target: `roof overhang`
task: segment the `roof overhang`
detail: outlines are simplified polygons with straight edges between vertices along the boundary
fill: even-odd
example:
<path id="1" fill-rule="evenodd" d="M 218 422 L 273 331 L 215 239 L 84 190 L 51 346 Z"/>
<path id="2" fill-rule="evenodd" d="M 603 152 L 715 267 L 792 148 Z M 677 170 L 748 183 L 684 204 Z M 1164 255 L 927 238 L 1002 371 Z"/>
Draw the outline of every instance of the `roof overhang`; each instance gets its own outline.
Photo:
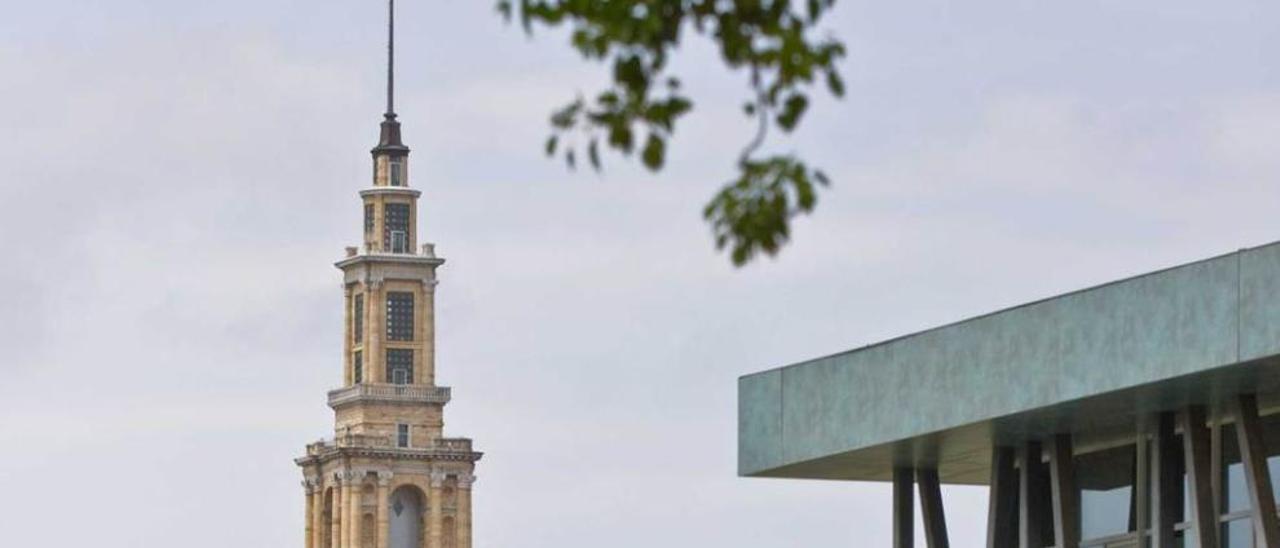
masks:
<path id="1" fill-rule="evenodd" d="M 743 377 L 739 381 L 739 473 L 743 476 L 888 481 L 895 465 L 937 466 L 944 483 L 986 484 L 992 445 L 1010 445 L 1056 433 L 1073 432 L 1079 446 L 1104 445 L 1131 433 L 1152 413 L 1196 403 L 1214 405 L 1236 392 L 1258 392 L 1264 406 L 1277 406 L 1274 394 L 1280 394 L 1280 244 L 1272 244 L 1059 296 L 847 352 Z"/>

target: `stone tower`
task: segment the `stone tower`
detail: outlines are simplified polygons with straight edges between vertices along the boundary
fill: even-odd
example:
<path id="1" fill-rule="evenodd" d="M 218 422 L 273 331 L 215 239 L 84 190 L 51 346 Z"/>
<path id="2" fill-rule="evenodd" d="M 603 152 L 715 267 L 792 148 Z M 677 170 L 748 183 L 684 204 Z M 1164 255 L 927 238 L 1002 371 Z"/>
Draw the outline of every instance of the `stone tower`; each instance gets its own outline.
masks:
<path id="1" fill-rule="evenodd" d="M 390 0 L 387 109 L 373 156 L 372 186 L 359 192 L 363 206 L 363 245 L 346 249 L 346 257 L 335 265 L 342 270 L 345 319 L 342 387 L 328 393 L 328 404 L 335 412 L 335 438 L 307 445 L 306 455 L 294 461 L 302 468 L 306 493 L 305 548 L 471 548 L 471 494 L 474 466 L 482 454 L 472 450 L 471 439 L 443 437 L 443 408 L 450 399 L 450 389 L 435 384 L 434 319 L 435 270 L 445 262 L 434 254 L 433 244 L 417 244 L 417 191 L 409 186 L 408 148 L 402 143 L 400 125 L 394 112 L 394 0 Z"/>

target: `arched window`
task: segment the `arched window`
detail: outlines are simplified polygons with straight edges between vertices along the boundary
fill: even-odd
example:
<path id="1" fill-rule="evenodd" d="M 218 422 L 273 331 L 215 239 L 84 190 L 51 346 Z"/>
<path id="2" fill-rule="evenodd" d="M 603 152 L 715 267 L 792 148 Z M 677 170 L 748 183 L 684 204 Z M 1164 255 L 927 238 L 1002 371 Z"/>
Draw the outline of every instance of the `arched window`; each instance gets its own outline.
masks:
<path id="1" fill-rule="evenodd" d="M 425 531 L 424 523 L 425 505 L 425 498 L 420 490 L 414 486 L 406 485 L 398 488 L 391 494 L 388 507 L 389 512 L 388 521 L 388 548 L 420 548 Z"/>

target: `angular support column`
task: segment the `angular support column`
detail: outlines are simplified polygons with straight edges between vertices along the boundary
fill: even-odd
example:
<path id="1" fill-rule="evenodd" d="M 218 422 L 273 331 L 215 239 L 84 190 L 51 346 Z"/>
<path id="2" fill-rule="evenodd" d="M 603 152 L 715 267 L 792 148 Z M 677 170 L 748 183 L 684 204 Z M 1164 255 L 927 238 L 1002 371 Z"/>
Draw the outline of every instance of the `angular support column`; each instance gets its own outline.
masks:
<path id="1" fill-rule="evenodd" d="M 1044 546 L 1043 539 L 1044 524 L 1048 513 L 1044 498 L 1040 495 L 1044 489 L 1046 481 L 1042 459 L 1042 448 L 1040 442 L 1027 442 L 1020 452 L 1019 499 L 1019 546 L 1023 548 L 1040 548 Z"/>
<path id="2" fill-rule="evenodd" d="M 1177 548 L 1174 527 L 1183 508 L 1182 483 L 1179 462 L 1179 449 L 1175 434 L 1176 423 L 1174 414 L 1166 412 L 1159 415 L 1152 442 L 1153 453 L 1150 476 L 1153 483 L 1152 498 L 1152 548 Z"/>
<path id="3" fill-rule="evenodd" d="M 1052 440 L 1050 450 L 1050 473 L 1055 540 L 1055 547 L 1060 548 L 1079 548 L 1081 537 L 1081 512 L 1074 463 L 1073 442 L 1070 434 L 1058 434 Z"/>
<path id="4" fill-rule="evenodd" d="M 988 517 L 987 548 L 1016 548 L 1017 486 L 1017 475 L 1015 467 L 1015 453 L 1013 449 L 1001 447 L 993 448 L 989 489 L 989 508 Z"/>
<path id="5" fill-rule="evenodd" d="M 939 474 L 936 469 L 918 469 L 916 477 L 919 488 L 926 541 L 927 548 L 949 548 L 949 542 L 946 524 L 943 501 L 941 495 Z"/>
<path id="6" fill-rule="evenodd" d="M 1241 395 L 1234 401 L 1233 409 L 1236 419 L 1236 433 L 1253 511 L 1254 528 L 1258 546 L 1275 547 L 1280 546 L 1280 524 L 1277 519 L 1276 510 L 1276 503 L 1273 497 L 1272 481 L 1266 459 L 1266 454 L 1258 412 L 1256 395 Z"/>
<path id="7" fill-rule="evenodd" d="M 913 490 L 914 474 L 912 469 L 900 467 L 893 470 L 893 548 L 914 548 L 914 500 Z"/>
<path id="8" fill-rule="evenodd" d="M 1179 416 L 1183 432 L 1184 450 L 1192 516 L 1188 516 L 1193 526 L 1193 530 L 1184 534 L 1194 534 L 1200 548 L 1218 548 L 1218 521 L 1215 514 L 1215 508 L 1211 482 L 1212 469 L 1211 464 L 1209 432 L 1206 426 L 1207 417 L 1204 407 L 1192 406 L 1185 409 Z"/>

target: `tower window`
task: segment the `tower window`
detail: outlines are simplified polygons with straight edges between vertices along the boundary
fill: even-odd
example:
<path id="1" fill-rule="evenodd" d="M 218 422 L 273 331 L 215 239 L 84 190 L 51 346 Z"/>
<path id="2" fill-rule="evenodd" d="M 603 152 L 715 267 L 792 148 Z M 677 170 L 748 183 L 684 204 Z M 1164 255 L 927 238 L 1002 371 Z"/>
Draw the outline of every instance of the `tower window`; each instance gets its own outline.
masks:
<path id="1" fill-rule="evenodd" d="M 353 384 L 361 384 L 363 381 L 363 360 L 362 351 L 355 351 L 353 355 Z"/>
<path id="2" fill-rule="evenodd" d="M 375 221 L 374 219 L 375 213 L 375 209 L 373 204 L 366 204 L 364 207 L 364 230 L 365 234 L 373 234 Z"/>
<path id="3" fill-rule="evenodd" d="M 353 311 L 352 309 L 353 321 L 352 338 L 353 344 L 358 345 L 362 343 L 364 326 L 364 294 L 357 294 L 353 300 Z"/>
<path id="4" fill-rule="evenodd" d="M 401 385 L 410 384 L 413 378 L 413 369 L 414 351 L 411 349 L 387 349 L 386 353 L 387 381 L 393 384 Z"/>
<path id="5" fill-rule="evenodd" d="M 397 446 L 401 448 L 408 448 L 410 445 L 410 426 L 407 424 L 397 424 Z"/>
<path id="6" fill-rule="evenodd" d="M 389 174 L 390 186 L 404 186 L 403 169 L 403 161 L 398 158 L 391 158 L 389 161 Z"/>
<path id="7" fill-rule="evenodd" d="M 404 253 L 408 251 L 408 246 L 407 236 L 409 232 L 410 210 L 409 204 L 389 203 L 384 205 L 384 249 L 394 253 Z M 395 233 L 399 233 L 398 238 Z"/>
<path id="8" fill-rule="evenodd" d="M 387 292 L 387 298 L 386 317 L 387 339 L 393 341 L 412 341 L 414 337 L 414 293 L 408 292 Z"/>

